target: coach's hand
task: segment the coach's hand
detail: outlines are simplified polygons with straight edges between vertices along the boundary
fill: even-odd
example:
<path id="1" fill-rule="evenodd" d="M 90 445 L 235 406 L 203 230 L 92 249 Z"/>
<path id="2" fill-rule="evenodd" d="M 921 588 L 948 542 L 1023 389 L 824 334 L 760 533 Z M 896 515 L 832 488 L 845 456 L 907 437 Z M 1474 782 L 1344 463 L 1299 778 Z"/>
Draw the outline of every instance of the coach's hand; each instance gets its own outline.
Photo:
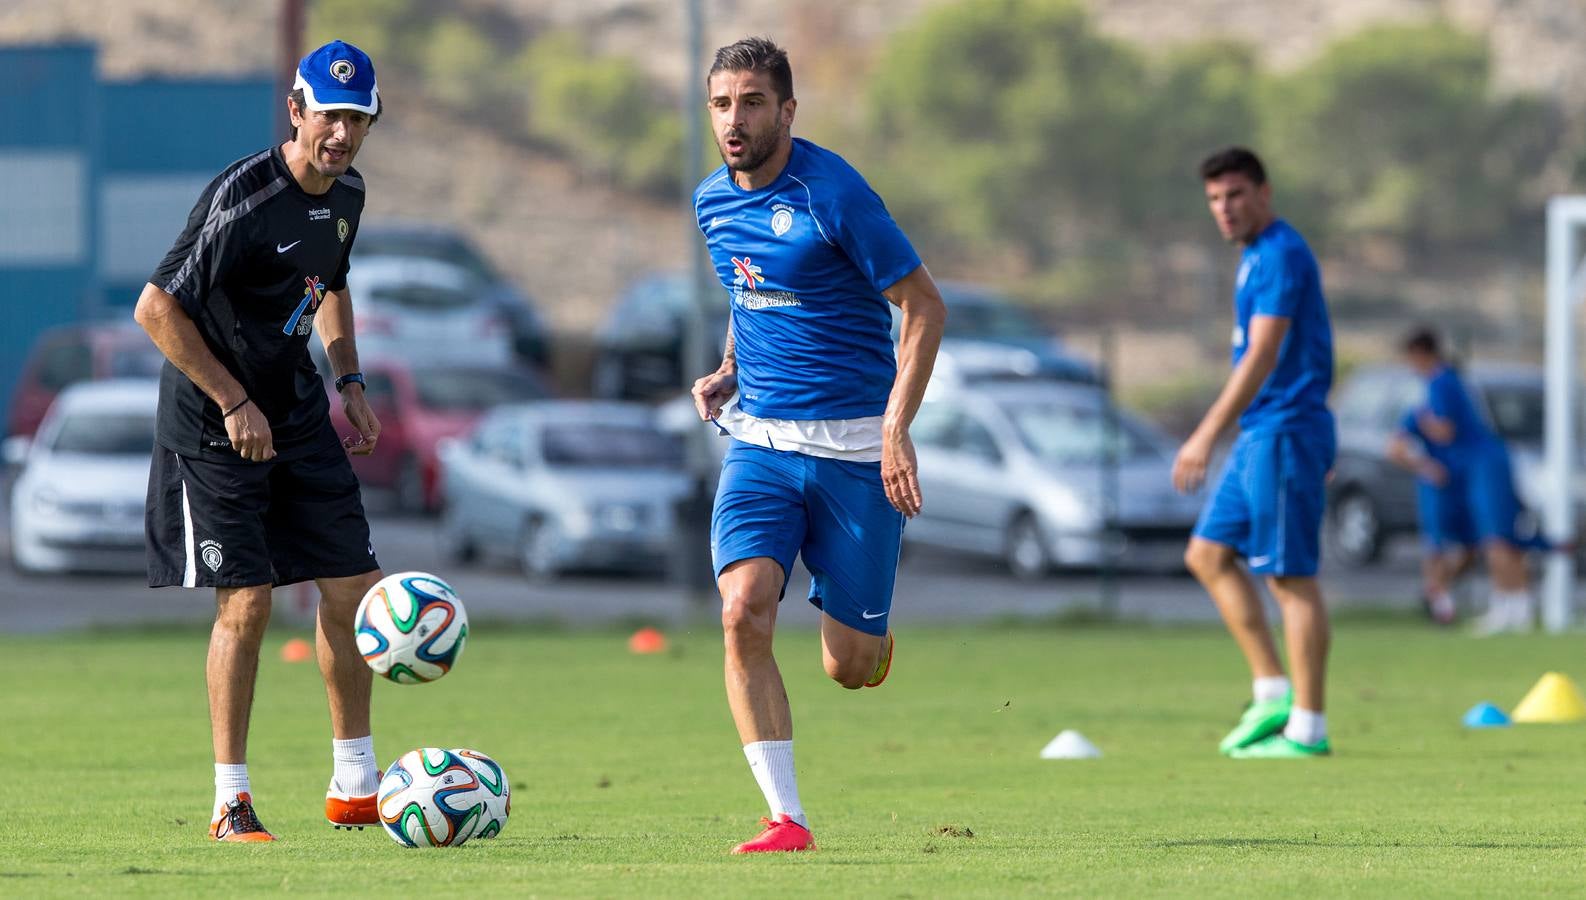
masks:
<path id="1" fill-rule="evenodd" d="M 906 516 L 912 518 L 920 513 L 923 503 L 923 498 L 918 479 L 918 467 L 915 449 L 907 429 L 886 429 L 883 434 L 881 472 L 884 489 L 890 503 Z"/>
<path id="2" fill-rule="evenodd" d="M 341 395 L 345 413 L 350 423 L 359 433 L 355 436 L 349 436 L 342 441 L 350 454 L 357 455 L 368 455 L 374 451 L 381 429 L 378 419 L 370 408 L 364 395 L 363 386 L 355 382 L 345 385 Z"/>
<path id="3" fill-rule="evenodd" d="M 695 381 L 691 392 L 697 411 L 704 421 L 713 421 L 720 415 L 722 408 L 737 390 L 737 377 L 735 371 L 719 370 Z"/>
<path id="4" fill-rule="evenodd" d="M 1195 433 L 1182 445 L 1175 459 L 1172 472 L 1173 485 L 1179 492 L 1187 494 L 1196 491 L 1205 483 L 1213 442 Z"/>
<path id="5" fill-rule="evenodd" d="M 273 445 L 273 437 L 267 418 L 253 401 L 245 400 L 225 417 L 224 423 L 233 449 L 246 460 L 258 462 L 272 459 L 276 454 Z"/>

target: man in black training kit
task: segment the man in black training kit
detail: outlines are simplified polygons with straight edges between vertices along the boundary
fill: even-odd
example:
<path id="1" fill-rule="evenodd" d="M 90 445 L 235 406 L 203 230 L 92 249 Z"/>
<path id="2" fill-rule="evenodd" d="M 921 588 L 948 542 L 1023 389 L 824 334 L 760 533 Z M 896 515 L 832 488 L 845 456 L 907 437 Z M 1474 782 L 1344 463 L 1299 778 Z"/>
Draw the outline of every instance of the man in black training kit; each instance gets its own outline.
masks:
<path id="1" fill-rule="evenodd" d="M 348 453 L 370 453 L 381 429 L 364 398 L 345 276 L 365 197 L 364 181 L 350 165 L 381 109 L 374 70 L 367 54 L 337 40 L 303 58 L 288 102 L 292 139 L 232 164 L 204 189 L 182 233 L 137 300 L 135 317 L 165 355 L 146 513 L 149 586 L 214 587 L 218 603 L 206 666 L 215 763 L 215 806 L 209 835 L 218 841 L 274 841 L 254 812 L 245 759 L 247 732 L 262 637 L 270 616 L 272 587 L 314 579 L 321 595 L 316 630 L 317 656 L 329 700 L 335 766 L 326 801 L 327 820 L 341 828 L 379 823 L 374 797 L 379 781 L 369 721 L 371 673 L 356 647 L 354 617 L 362 596 L 381 577 Z M 359 432 L 343 445 L 330 424 L 326 391 L 308 356 L 309 334 L 319 330 L 349 420 Z"/>

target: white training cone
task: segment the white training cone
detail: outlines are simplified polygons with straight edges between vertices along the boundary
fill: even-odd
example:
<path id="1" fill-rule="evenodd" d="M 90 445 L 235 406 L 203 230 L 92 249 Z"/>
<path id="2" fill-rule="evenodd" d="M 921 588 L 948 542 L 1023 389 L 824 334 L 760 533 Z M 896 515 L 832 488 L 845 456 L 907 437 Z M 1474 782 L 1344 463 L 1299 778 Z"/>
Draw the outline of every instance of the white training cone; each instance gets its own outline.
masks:
<path id="1" fill-rule="evenodd" d="M 1082 759 L 1101 758 L 1102 752 L 1082 734 L 1072 729 L 1065 729 L 1044 747 L 1040 754 L 1041 759 Z"/>

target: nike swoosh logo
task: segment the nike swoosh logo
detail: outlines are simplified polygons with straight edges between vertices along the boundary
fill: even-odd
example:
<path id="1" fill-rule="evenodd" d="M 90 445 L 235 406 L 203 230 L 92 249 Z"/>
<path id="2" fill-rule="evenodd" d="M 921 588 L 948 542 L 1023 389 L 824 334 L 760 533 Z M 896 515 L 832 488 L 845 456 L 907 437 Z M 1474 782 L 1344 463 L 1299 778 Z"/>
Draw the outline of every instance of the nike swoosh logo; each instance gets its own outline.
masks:
<path id="1" fill-rule="evenodd" d="M 886 614 L 885 612 L 871 613 L 867 611 L 861 611 L 861 617 L 866 620 L 878 618 Z"/>
<path id="2" fill-rule="evenodd" d="M 734 217 L 714 217 L 709 224 L 708 229 L 713 229 L 721 224 L 732 221 Z"/>
<path id="3" fill-rule="evenodd" d="M 1264 555 L 1247 559 L 1247 564 L 1251 566 L 1258 566 L 1263 565 L 1271 561 L 1272 557 L 1269 555 Z"/>
<path id="4" fill-rule="evenodd" d="M 276 250 L 278 254 L 286 252 L 301 242 L 301 239 L 285 245 L 278 244 Z"/>

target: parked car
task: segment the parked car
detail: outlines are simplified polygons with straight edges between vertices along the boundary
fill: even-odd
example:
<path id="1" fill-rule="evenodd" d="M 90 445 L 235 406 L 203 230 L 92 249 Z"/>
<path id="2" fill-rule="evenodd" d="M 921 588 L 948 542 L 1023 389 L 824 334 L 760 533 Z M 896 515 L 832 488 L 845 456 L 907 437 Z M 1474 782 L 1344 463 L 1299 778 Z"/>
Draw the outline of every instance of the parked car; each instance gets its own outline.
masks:
<path id="1" fill-rule="evenodd" d="M 25 572 L 140 572 L 144 570 L 144 509 L 154 437 L 158 382 L 152 379 L 120 379 L 76 384 L 62 392 L 50 408 L 33 439 L 17 436 L 6 439 L 6 462 L 22 465 L 11 495 L 10 522 L 11 551 L 14 567 Z"/>
<path id="2" fill-rule="evenodd" d="M 678 274 L 648 276 L 633 283 L 621 295 L 596 333 L 591 393 L 598 398 L 614 400 L 653 400 L 673 394 L 683 384 L 683 337 L 693 299 L 688 277 Z M 707 334 L 706 358 L 690 369 L 703 373 L 718 364 L 728 326 L 729 310 L 726 294 L 715 283 L 707 286 L 710 312 L 705 323 Z"/>
<path id="3" fill-rule="evenodd" d="M 442 545 L 455 560 L 467 561 L 482 553 L 511 553 L 530 577 L 543 580 L 569 569 L 651 569 L 662 566 L 674 550 L 676 508 L 691 489 L 680 441 L 657 426 L 653 409 L 634 404 L 564 401 L 500 407 L 487 415 L 469 439 L 444 441 L 441 450 L 446 501 L 441 527 Z"/>
<path id="4" fill-rule="evenodd" d="M 970 377 L 978 375 L 1040 377 L 1086 384 L 1099 384 L 1103 378 L 1094 364 L 1076 355 L 1054 334 L 1023 307 L 987 288 L 955 282 L 941 282 L 939 286 L 948 310 L 940 356 Z M 894 336 L 901 322 L 901 310 L 894 306 L 892 310 Z"/>
<path id="5" fill-rule="evenodd" d="M 1012 379 L 967 385 L 934 382 L 910 429 L 918 456 L 924 508 L 905 528 L 905 545 L 960 551 L 1004 560 L 1012 573 L 1021 578 L 1036 578 L 1053 568 L 1092 568 L 1111 563 L 1130 569 L 1180 571 L 1183 552 L 1202 503 L 1199 497 L 1176 494 L 1170 481 L 1175 444 L 1148 424 L 1112 405 L 1103 390 L 1049 379 Z M 1109 509 L 1109 483 L 1116 484 L 1115 508 Z"/>
<path id="6" fill-rule="evenodd" d="M 500 274 L 465 235 L 448 226 L 430 223 L 386 221 L 361 224 L 354 245 L 353 263 L 355 267 L 367 259 L 394 257 L 434 260 L 463 270 L 472 281 L 471 293 L 506 322 L 510 330 L 512 347 L 520 362 L 541 369 L 547 364 L 549 343 L 547 331 L 532 299 Z"/>
<path id="7" fill-rule="evenodd" d="M 56 397 L 66 387 L 84 381 L 118 378 L 159 377 L 164 358 L 144 331 L 130 323 L 101 322 L 62 326 L 48 330 L 38 338 L 24 363 L 12 401 L 7 428 L 8 435 L 32 436 Z"/>
<path id="8" fill-rule="evenodd" d="M 398 506 L 404 510 L 432 512 L 441 505 L 440 468 L 437 446 L 442 439 L 466 434 L 492 407 L 544 399 L 550 395 L 542 381 L 531 370 L 467 365 L 427 365 L 376 359 L 363 364 L 366 398 L 383 428 L 373 454 L 352 456 L 353 466 L 364 486 L 394 490 Z M 346 438 L 356 434 L 335 394 L 333 377 L 322 371 L 331 397 L 331 418 L 339 436 Z"/>
<path id="9" fill-rule="evenodd" d="M 506 365 L 512 362 L 513 350 L 507 324 L 497 311 L 479 298 L 472 277 L 464 270 L 449 263 L 413 257 L 380 256 L 363 258 L 349 270 L 348 283 L 356 308 L 357 345 L 362 355 L 401 358 L 423 363 L 466 362 L 482 365 Z"/>
<path id="10" fill-rule="evenodd" d="M 1375 562 L 1390 538 L 1417 531 L 1415 477 L 1387 460 L 1386 446 L 1406 412 L 1425 402 L 1425 384 L 1406 367 L 1386 364 L 1361 367 L 1337 388 L 1333 402 L 1338 424 L 1339 455 L 1329 487 L 1325 534 L 1329 553 L 1350 566 Z M 1473 364 L 1462 373 L 1480 409 L 1510 450 L 1518 495 L 1527 510 L 1539 511 L 1549 487 L 1542 462 L 1545 387 L 1542 369 L 1524 365 Z M 1586 517 L 1586 481 L 1579 474 L 1573 487 L 1579 508 Z"/>

